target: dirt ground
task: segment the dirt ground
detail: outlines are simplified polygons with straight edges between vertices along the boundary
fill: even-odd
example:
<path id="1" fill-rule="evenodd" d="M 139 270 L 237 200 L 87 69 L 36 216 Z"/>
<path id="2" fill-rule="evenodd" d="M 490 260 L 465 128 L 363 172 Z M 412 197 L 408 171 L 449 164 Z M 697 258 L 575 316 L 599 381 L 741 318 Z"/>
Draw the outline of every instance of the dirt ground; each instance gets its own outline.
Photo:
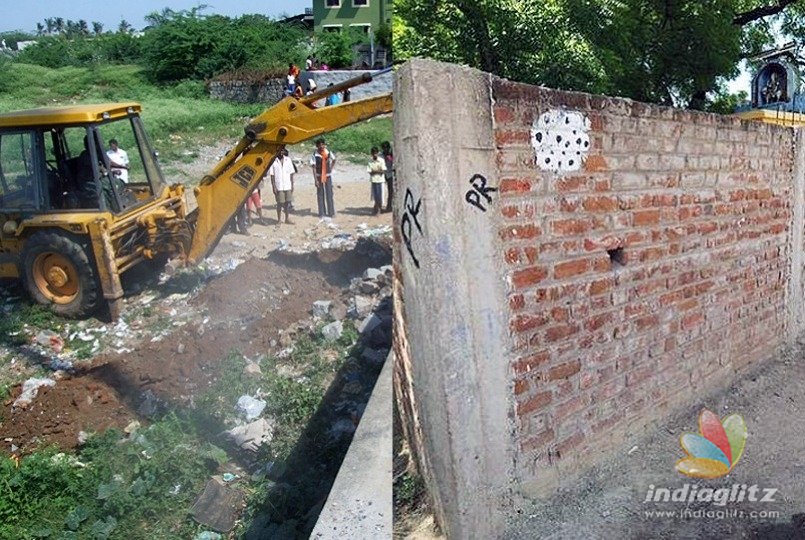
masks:
<path id="1" fill-rule="evenodd" d="M 344 290 L 352 277 L 359 276 L 365 268 L 389 264 L 390 250 L 383 261 L 376 260 L 377 253 L 341 252 L 334 250 L 294 254 L 287 251 L 316 249 L 316 241 L 391 225 L 391 213 L 371 217 L 368 210 L 369 186 L 361 167 L 343 167 L 341 178 L 336 177 L 335 203 L 338 214 L 331 224 L 321 223 L 315 213 L 315 191 L 310 180 L 297 183 L 295 225 L 277 225 L 272 200 L 265 200 L 265 217 L 275 216 L 267 225 L 253 225 L 248 236 L 227 233 L 205 265 L 236 267 L 210 279 L 196 295 L 172 289 L 170 280 L 164 285 L 128 281 L 123 315 L 146 302 L 164 326 L 157 332 L 137 319 L 98 329 L 107 334 L 125 334 L 130 337 L 121 340 L 88 363 L 77 364 L 75 375 L 63 375 L 54 387 L 43 387 L 27 409 L 11 411 L 13 402 L 21 390 L 15 388 L 0 410 L 0 438 L 3 452 L 27 453 L 42 443 L 55 443 L 66 449 L 77 446 L 80 432 L 97 432 L 112 426 L 122 427 L 166 404 L 186 405 L 217 376 L 217 363 L 234 347 L 248 357 L 275 352 L 290 343 L 288 330 L 298 321 L 309 317 L 314 300 L 331 300 L 342 307 L 346 302 Z M 23 362 L 36 363 L 43 359 L 30 355 Z"/>
<path id="2" fill-rule="evenodd" d="M 805 409 L 805 341 L 793 350 L 779 355 L 761 368 L 744 375 L 725 391 L 692 404 L 690 408 L 667 420 L 642 438 L 625 443 L 623 454 L 597 467 L 547 500 L 520 502 L 510 516 L 506 538 L 663 538 L 735 538 L 788 539 L 805 538 L 805 440 L 798 427 Z M 697 418 L 703 406 L 722 417 L 734 413 L 741 414 L 747 423 L 748 436 L 743 456 L 727 476 L 712 481 L 688 478 L 675 471 L 674 465 L 684 454 L 678 441 L 682 433 L 698 431 Z M 684 488 L 685 484 L 699 489 L 736 489 L 734 501 L 720 505 L 706 500 L 689 502 L 656 502 L 648 495 L 651 486 L 673 490 Z M 748 502 L 748 489 L 757 485 L 756 499 L 762 499 L 767 490 L 777 490 L 768 502 Z M 738 501 L 742 484 L 747 495 L 743 501 Z"/>

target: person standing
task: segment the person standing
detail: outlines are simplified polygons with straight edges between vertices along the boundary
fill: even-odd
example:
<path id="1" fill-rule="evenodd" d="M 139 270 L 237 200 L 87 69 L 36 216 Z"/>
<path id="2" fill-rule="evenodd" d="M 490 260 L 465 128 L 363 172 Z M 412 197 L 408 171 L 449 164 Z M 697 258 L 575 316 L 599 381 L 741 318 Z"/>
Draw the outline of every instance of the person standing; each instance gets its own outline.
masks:
<path id="1" fill-rule="evenodd" d="M 278 226 L 281 222 L 281 216 L 283 209 L 285 212 L 285 224 L 292 224 L 289 215 L 293 197 L 294 185 L 294 176 L 297 172 L 296 166 L 288 155 L 288 151 L 284 146 L 277 157 L 272 164 L 269 170 L 273 193 L 274 193 L 277 206 L 277 216 Z"/>
<path id="2" fill-rule="evenodd" d="M 386 169 L 385 160 L 379 156 L 379 152 L 377 147 L 371 147 L 371 159 L 367 167 L 367 172 L 369 173 L 372 191 L 372 197 L 374 204 L 373 215 L 378 215 L 381 211 L 383 199 L 383 187 Z"/>
<path id="3" fill-rule="evenodd" d="M 332 174 L 336 161 L 335 154 L 328 149 L 323 138 L 316 139 L 316 150 L 311 158 L 310 162 L 317 191 L 318 215 L 322 219 L 325 215 L 329 217 L 335 217 L 335 213 L 333 197 Z"/>
<path id="4" fill-rule="evenodd" d="M 325 106 L 331 106 L 339 104 L 341 101 L 341 97 L 338 92 L 330 95 L 325 99 Z M 328 85 L 328 88 L 333 86 L 333 82 Z"/>
<path id="5" fill-rule="evenodd" d="M 118 147 L 118 142 L 114 137 L 109 141 L 110 149 L 106 152 L 110 162 L 110 166 L 112 174 L 123 182 L 128 183 L 129 160 L 127 153 Z"/>
<path id="6" fill-rule="evenodd" d="M 300 74 L 299 68 L 293 63 L 289 63 L 289 67 L 287 75 L 288 87 L 288 95 L 294 95 L 296 88 L 299 83 L 298 78 Z"/>
<path id="7" fill-rule="evenodd" d="M 252 219 L 252 214 L 257 214 L 257 223 L 264 225 L 262 210 L 261 185 L 258 186 L 249 196 L 246 203 L 247 213 L 247 225 L 251 226 L 253 222 Z"/>
<path id="8" fill-rule="evenodd" d="M 384 212 L 392 212 L 393 183 L 394 181 L 394 169 L 393 154 L 390 143 L 387 141 L 381 142 L 381 152 L 386 165 L 385 180 L 387 188 L 387 203 Z"/>

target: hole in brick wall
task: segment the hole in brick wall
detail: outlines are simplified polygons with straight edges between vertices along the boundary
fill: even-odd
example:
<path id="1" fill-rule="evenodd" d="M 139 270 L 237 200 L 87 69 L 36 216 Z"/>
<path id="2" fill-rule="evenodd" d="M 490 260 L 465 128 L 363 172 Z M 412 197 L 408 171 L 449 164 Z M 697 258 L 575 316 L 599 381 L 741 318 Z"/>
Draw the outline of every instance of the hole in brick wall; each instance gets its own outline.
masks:
<path id="1" fill-rule="evenodd" d="M 611 261 L 614 266 L 620 267 L 625 266 L 626 262 L 624 249 L 622 247 L 618 247 L 613 249 L 608 249 L 607 252 Z"/>

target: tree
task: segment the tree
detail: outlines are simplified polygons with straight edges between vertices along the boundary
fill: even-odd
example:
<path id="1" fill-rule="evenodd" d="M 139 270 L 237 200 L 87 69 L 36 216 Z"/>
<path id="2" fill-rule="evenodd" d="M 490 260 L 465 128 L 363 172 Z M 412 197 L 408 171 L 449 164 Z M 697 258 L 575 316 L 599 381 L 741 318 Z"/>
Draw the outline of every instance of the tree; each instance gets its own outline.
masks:
<path id="1" fill-rule="evenodd" d="M 103 23 L 98 22 L 93 20 L 92 24 L 93 28 L 93 34 L 96 36 L 100 36 L 103 32 Z"/>
<path id="2" fill-rule="evenodd" d="M 56 32 L 60 34 L 64 33 L 65 29 L 65 23 L 63 18 L 61 17 L 56 17 L 54 20 L 54 28 Z"/>
<path id="3" fill-rule="evenodd" d="M 142 38 L 143 64 L 146 75 L 156 82 L 172 82 L 184 79 L 206 79 L 221 73 L 246 68 L 275 70 L 291 61 L 298 61 L 302 56 L 301 45 L 305 36 L 301 31 L 272 21 L 266 17 L 258 15 L 250 15 L 235 19 L 216 15 L 204 16 L 199 13 L 200 8 L 187 11 L 169 12 L 164 11 L 156 17 L 150 17 L 151 27 Z"/>
<path id="4" fill-rule="evenodd" d="M 45 26 L 41 23 L 38 22 L 37 25 L 36 35 L 40 37 L 44 35 Z"/>
<path id="5" fill-rule="evenodd" d="M 368 36 L 359 30 L 353 29 L 349 29 L 341 32 L 325 32 L 317 36 L 314 51 L 314 55 L 319 59 L 334 68 L 348 68 L 352 67 L 353 59 L 353 46 L 362 43 L 368 43 Z"/>
<path id="6" fill-rule="evenodd" d="M 118 26 L 118 32 L 121 33 L 131 33 L 132 31 L 132 26 L 125 19 L 121 19 L 121 20 Z"/>
<path id="7" fill-rule="evenodd" d="M 514 0 L 397 0 L 392 31 L 397 60 L 417 55 L 466 64 L 512 79 L 555 87 L 619 95 L 645 101 L 703 109 L 720 90 L 722 81 L 737 75 L 739 60 L 758 52 L 774 41 L 776 24 L 786 35 L 805 37 L 805 3 L 795 0 Z"/>

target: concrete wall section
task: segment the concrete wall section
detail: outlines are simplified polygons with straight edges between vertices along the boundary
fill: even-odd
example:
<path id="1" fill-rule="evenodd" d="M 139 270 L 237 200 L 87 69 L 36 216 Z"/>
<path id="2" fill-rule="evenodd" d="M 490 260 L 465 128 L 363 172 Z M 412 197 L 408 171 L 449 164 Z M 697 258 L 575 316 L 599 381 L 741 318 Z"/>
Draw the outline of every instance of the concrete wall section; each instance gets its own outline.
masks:
<path id="1" fill-rule="evenodd" d="M 347 538 L 391 538 L 393 534 L 392 513 L 392 426 L 389 420 L 392 414 L 392 371 L 393 355 L 390 353 L 378 378 L 364 412 L 315 527 L 309 538 L 319 540 L 337 540 Z"/>
<path id="2" fill-rule="evenodd" d="M 627 100 L 550 90 L 498 79 L 473 70 L 422 60 L 403 65 L 395 92 L 395 135 L 399 180 L 395 203 L 395 253 L 400 283 L 396 291 L 402 319 L 398 321 L 400 374 L 414 398 L 422 449 L 440 517 L 449 533 L 487 537 L 497 532 L 495 513 L 507 485 L 528 496 L 550 493 L 672 411 L 729 384 L 741 370 L 764 361 L 801 332 L 803 323 L 803 224 L 805 156 L 793 130 L 729 117 L 647 105 Z"/>
<path id="3" fill-rule="evenodd" d="M 490 87 L 488 77 L 476 71 L 454 66 L 435 67 L 432 62 L 412 61 L 400 69 L 394 100 L 405 105 L 395 110 L 395 147 L 401 188 L 395 191 L 395 256 L 398 278 L 395 300 L 404 320 L 394 331 L 397 336 L 408 335 L 407 341 L 395 336 L 395 350 L 400 367 L 395 375 L 410 375 L 420 408 L 419 429 L 426 451 L 427 477 L 438 516 L 450 538 L 487 537 L 502 524 L 498 510 L 510 473 L 509 396 L 511 392 L 506 363 L 500 361 L 508 342 L 506 313 L 499 307 L 505 304 L 505 288 L 500 276 L 505 267 L 495 255 L 496 231 L 500 218 L 491 205 L 497 195 L 491 188 L 497 184 L 492 128 Z"/>

